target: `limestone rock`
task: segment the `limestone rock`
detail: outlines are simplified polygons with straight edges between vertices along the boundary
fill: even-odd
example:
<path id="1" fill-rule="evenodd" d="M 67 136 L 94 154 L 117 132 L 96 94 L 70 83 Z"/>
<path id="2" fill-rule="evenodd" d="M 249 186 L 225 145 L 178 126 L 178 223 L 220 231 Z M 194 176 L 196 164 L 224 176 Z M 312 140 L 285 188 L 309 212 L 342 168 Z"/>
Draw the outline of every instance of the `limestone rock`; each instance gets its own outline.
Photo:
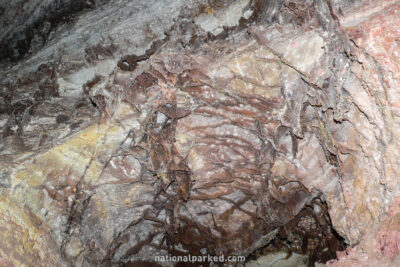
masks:
<path id="1" fill-rule="evenodd" d="M 398 204 L 399 106 L 398 1 L 383 1 L 374 6 L 365 0 L 206 1 L 76 1 L 41 1 L 32 0 L 1 3 L 0 58 L 0 203 L 0 266 L 132 266 L 155 263 L 155 256 L 204 255 L 258 257 L 260 261 L 274 257 L 280 261 L 283 255 L 288 257 L 287 265 L 293 260 L 324 263 L 335 258 L 326 266 L 393 266 L 399 262 Z M 171 266 L 167 261 L 158 265 Z"/>

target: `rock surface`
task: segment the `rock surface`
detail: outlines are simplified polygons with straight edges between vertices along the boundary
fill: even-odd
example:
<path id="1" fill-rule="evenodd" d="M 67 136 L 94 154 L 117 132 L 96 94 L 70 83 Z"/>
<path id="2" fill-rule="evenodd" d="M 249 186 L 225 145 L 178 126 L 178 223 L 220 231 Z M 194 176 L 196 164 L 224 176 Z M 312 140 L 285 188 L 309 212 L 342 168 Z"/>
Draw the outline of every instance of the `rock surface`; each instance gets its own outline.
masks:
<path id="1" fill-rule="evenodd" d="M 135 266 L 154 263 L 156 256 L 175 255 L 236 255 L 263 260 L 283 249 L 307 255 L 308 261 L 324 263 L 345 248 L 338 234 L 350 247 L 326 266 L 394 266 L 400 262 L 398 165 L 400 100 L 398 71 L 399 53 L 397 45 L 400 1 L 390 0 L 373 5 L 366 1 L 324 0 L 236 1 L 94 1 L 80 2 L 33 1 L 2 2 L 0 43 L 2 48 L 0 77 L 0 240 L 0 266 Z"/>
<path id="2" fill-rule="evenodd" d="M 307 261 L 307 257 L 306 256 L 294 253 L 288 258 L 287 257 L 286 253 L 273 253 L 259 258 L 255 261 L 247 262 L 246 266 L 251 267 L 306 267 L 308 263 Z"/>

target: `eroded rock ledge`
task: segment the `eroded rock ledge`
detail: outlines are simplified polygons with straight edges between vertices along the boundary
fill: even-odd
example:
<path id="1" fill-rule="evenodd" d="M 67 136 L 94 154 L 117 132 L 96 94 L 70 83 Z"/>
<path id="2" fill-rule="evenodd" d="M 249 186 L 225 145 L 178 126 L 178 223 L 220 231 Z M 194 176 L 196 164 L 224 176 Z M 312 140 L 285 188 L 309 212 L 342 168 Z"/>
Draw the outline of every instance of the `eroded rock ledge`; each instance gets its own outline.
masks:
<path id="1" fill-rule="evenodd" d="M 242 255 L 249 261 L 276 251 L 294 252 L 307 255 L 310 266 L 395 266 L 399 261 L 399 190 L 398 175 L 399 97 L 397 36 L 399 1 L 383 1 L 372 6 L 368 1 L 327 1 L 319 0 L 245 1 L 125 1 L 95 1 L 70 8 L 69 1 L 63 2 L 63 13 L 69 20 L 54 20 L 52 1 L 45 2 L 33 12 L 30 8 L 19 13 L 14 23 L 6 11 L 15 8 L 10 4 L 3 4 L 1 44 L 14 53 L 9 56 L 2 55 L 0 89 L 0 211 L 0 264 L 7 266 L 134 266 L 154 263 L 155 255 Z M 45 33 L 39 33 L 49 19 L 52 23 Z M 35 0 L 20 4 L 35 7 Z M 19 26 L 13 33 L 12 22 Z M 31 40 L 42 38 L 39 45 Z M 33 16 L 25 22 L 22 17 Z"/>

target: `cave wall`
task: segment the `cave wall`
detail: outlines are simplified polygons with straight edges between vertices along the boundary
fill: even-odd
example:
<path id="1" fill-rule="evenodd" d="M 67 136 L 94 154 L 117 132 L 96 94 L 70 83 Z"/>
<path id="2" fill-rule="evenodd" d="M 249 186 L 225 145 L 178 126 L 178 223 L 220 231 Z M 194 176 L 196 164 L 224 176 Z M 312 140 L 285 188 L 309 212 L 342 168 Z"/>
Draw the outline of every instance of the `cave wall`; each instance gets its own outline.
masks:
<path id="1" fill-rule="evenodd" d="M 280 228 L 302 215 L 315 219 L 323 236 L 331 234 L 330 224 L 350 247 L 327 266 L 373 265 L 390 266 L 398 261 L 398 199 L 398 94 L 397 1 L 381 1 L 378 5 L 365 1 L 208 1 L 120 1 L 91 1 L 76 7 L 66 2 L 17 1 L 3 4 L 1 44 L 2 48 L 0 105 L 0 192 L 1 226 L 0 263 L 12 266 L 85 266 L 122 264 L 154 260 L 154 255 L 197 253 L 249 255 L 275 238 Z M 340 250 L 328 235 L 326 239 L 311 236 L 317 246 L 306 251 L 320 251 L 321 245 Z M 19 13 L 15 13 L 17 3 L 23 7 Z"/>

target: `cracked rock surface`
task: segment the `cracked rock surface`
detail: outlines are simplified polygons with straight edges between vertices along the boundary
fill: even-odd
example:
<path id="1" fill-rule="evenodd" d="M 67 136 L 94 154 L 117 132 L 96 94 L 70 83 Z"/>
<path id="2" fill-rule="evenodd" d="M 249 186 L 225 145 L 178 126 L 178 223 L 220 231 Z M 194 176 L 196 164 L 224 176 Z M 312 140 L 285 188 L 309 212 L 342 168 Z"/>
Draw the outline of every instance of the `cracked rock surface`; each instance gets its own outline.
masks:
<path id="1" fill-rule="evenodd" d="M 400 1 L 388 0 L 373 5 L 367 0 L 288 0 L 266 1 L 249 0 L 203 1 L 156 0 L 146 1 L 17 1 L 10 3 L 0 0 L 0 48 L 0 212 L 0 266 L 155 266 L 155 256 L 213 255 L 244 256 L 251 266 L 274 259 L 285 264 L 306 264 L 320 266 L 394 266 L 400 262 L 398 157 L 400 153 L 399 130 L 398 24 Z M 243 266 L 239 262 L 219 264 Z M 157 265 L 173 266 L 167 261 Z M 208 261 L 205 266 L 216 266 Z"/>

